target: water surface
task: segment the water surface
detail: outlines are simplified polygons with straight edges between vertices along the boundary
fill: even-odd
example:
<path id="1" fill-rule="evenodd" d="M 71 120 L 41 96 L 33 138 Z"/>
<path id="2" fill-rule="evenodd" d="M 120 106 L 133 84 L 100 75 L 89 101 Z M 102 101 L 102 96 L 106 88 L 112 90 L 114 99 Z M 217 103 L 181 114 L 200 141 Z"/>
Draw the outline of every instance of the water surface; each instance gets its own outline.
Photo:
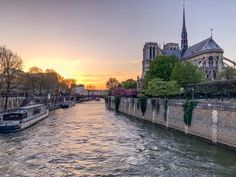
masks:
<path id="1" fill-rule="evenodd" d="M 50 116 L 37 124 L 23 131 L 17 133 L 5 135 L 0 135 L 0 176 L 44 176 L 116 176 L 173 176 L 177 177 L 200 176 L 223 176 L 227 177 L 236 175 L 236 152 L 217 147 L 172 131 L 168 131 L 153 124 L 119 115 L 105 109 L 104 102 L 89 102 L 80 104 L 68 109 L 61 109 L 50 113 Z"/>

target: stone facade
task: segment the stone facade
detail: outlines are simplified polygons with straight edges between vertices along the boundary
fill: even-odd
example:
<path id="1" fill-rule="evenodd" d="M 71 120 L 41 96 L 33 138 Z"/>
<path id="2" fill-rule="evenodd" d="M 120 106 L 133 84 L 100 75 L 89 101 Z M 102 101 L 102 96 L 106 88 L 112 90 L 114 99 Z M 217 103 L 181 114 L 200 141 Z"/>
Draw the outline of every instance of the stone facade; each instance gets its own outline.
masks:
<path id="1" fill-rule="evenodd" d="M 153 107 L 151 103 L 151 98 L 147 102 L 147 107 L 146 112 L 142 116 L 141 109 L 137 107 L 138 99 L 130 98 L 122 98 L 120 104 L 119 111 L 126 114 L 137 118 L 146 120 L 168 128 L 174 129 L 185 133 L 191 135 L 199 137 L 215 144 L 223 145 L 235 150 L 236 150 L 236 103 L 225 102 L 211 101 L 200 101 L 196 107 L 193 112 L 191 124 L 189 127 L 185 125 L 184 121 L 184 117 L 183 106 L 184 100 L 169 100 L 167 110 L 164 109 L 164 101 L 159 99 L 159 104 L 158 109 Z M 115 109 L 114 101 L 111 101 L 110 107 L 107 108 Z"/>
<path id="2" fill-rule="evenodd" d="M 143 71 L 142 76 L 143 77 L 145 76 L 147 71 L 148 71 L 150 63 L 151 63 L 151 61 L 155 59 L 160 53 L 160 49 L 157 43 L 149 42 L 147 43 L 145 43 L 143 50 L 143 55 L 142 70 Z"/>
<path id="3" fill-rule="evenodd" d="M 141 87 L 144 78 L 148 70 L 149 66 L 151 62 L 156 56 L 161 55 L 171 56 L 173 55 L 180 59 L 183 62 L 190 62 L 195 65 L 201 68 L 205 72 L 207 78 L 211 81 L 216 79 L 216 74 L 223 71 L 225 67 L 231 66 L 235 67 L 236 63 L 233 61 L 224 57 L 224 51 L 214 40 L 212 36 L 192 46 L 188 46 L 188 37 L 185 19 L 185 6 L 183 9 L 183 20 L 181 38 L 181 49 L 178 43 L 170 43 L 164 44 L 162 48 L 153 42 L 149 42 L 145 43 L 143 51 L 142 72 L 142 76 L 139 82 Z M 155 50 L 155 55 L 150 55 L 153 53 L 149 50 Z"/>

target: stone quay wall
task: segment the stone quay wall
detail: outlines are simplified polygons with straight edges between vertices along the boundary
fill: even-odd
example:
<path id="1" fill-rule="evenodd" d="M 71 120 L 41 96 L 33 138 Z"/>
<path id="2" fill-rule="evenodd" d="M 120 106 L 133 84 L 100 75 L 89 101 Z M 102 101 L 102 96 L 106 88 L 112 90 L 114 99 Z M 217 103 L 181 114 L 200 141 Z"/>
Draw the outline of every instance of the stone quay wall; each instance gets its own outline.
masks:
<path id="1" fill-rule="evenodd" d="M 212 100 L 210 101 L 199 101 L 197 107 L 193 111 L 191 125 L 189 126 L 185 125 L 184 120 L 184 116 L 183 105 L 185 102 L 185 100 L 169 100 L 167 105 L 167 109 L 165 109 L 164 104 L 164 100 L 158 99 L 159 103 L 154 106 L 151 102 L 151 99 L 148 99 L 147 104 L 147 108 L 145 113 L 143 116 L 138 104 L 138 99 L 132 98 L 121 98 L 119 109 L 120 112 L 137 118 L 146 120 L 168 128 L 174 129 L 185 133 L 191 135 L 199 137 L 215 144 L 222 145 L 231 149 L 236 150 L 236 102 Z M 114 97 L 111 98 L 107 107 L 114 110 L 115 108 L 115 104 Z"/>

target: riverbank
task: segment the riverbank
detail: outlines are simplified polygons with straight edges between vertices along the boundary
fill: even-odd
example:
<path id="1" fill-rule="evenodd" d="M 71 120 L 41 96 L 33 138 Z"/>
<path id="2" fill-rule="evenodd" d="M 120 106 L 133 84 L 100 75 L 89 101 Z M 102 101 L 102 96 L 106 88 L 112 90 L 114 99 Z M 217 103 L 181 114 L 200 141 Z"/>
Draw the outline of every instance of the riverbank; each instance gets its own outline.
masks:
<path id="1" fill-rule="evenodd" d="M 138 99 L 130 98 L 121 98 L 119 106 L 119 112 L 126 114 L 130 116 L 149 121 L 155 123 L 164 127 L 173 129 L 186 133 L 184 134 L 195 136 L 212 143 L 232 149 L 236 150 L 236 102 L 223 102 L 214 100 L 214 101 L 209 100 L 207 101 L 199 100 L 197 106 L 193 110 L 191 124 L 189 127 L 184 121 L 184 113 L 183 106 L 186 101 L 184 100 L 170 100 L 167 102 L 161 99 L 156 99 L 155 103 L 149 99 L 147 100 L 146 109 L 145 113 L 143 115 Z M 115 110 L 115 102 L 114 98 L 108 102 L 107 107 L 111 109 Z"/>

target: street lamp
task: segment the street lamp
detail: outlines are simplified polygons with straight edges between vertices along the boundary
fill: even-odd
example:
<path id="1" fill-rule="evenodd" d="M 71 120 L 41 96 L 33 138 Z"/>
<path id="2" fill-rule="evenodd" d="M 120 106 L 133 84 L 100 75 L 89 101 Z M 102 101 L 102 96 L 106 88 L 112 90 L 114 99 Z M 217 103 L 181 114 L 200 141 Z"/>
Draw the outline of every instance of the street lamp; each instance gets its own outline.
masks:
<path id="1" fill-rule="evenodd" d="M 194 88 L 192 88 L 192 101 L 194 98 Z"/>

